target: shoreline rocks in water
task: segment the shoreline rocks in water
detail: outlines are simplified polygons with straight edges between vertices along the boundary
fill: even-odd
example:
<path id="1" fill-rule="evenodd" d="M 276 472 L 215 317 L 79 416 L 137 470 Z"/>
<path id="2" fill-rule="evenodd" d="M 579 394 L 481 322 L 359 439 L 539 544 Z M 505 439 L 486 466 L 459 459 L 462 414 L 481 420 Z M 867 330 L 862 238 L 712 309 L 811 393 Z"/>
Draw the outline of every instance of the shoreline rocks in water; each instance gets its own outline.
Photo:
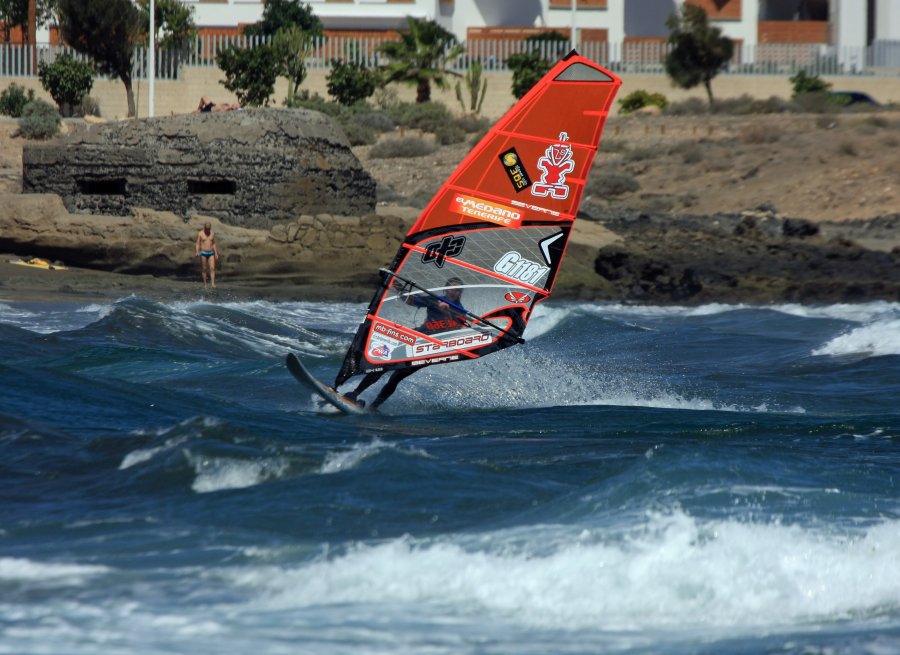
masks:
<path id="1" fill-rule="evenodd" d="M 813 303 L 856 302 L 874 300 L 900 301 L 900 250 L 886 252 L 867 249 L 847 237 L 823 237 L 817 224 L 798 219 L 760 220 L 752 216 L 680 217 L 676 219 L 640 213 L 636 216 L 603 222 L 609 229 L 623 237 L 623 241 L 601 248 L 595 261 L 595 271 L 609 284 L 607 299 L 651 303 L 675 303 L 696 304 L 711 302 L 753 303 L 790 302 Z"/>

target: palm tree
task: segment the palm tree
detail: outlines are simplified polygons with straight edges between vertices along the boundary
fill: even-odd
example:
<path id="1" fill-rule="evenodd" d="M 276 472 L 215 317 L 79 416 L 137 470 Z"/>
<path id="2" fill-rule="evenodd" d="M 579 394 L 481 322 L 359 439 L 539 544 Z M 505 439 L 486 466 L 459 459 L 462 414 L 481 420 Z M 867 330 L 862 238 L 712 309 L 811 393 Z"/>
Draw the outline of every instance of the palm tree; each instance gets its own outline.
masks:
<path id="1" fill-rule="evenodd" d="M 378 50 L 390 58 L 389 63 L 383 67 L 385 83 L 396 81 L 417 86 L 416 103 L 430 102 L 432 81 L 441 89 L 449 88 L 448 75 L 460 75 L 447 69 L 448 62 L 462 54 L 465 48 L 458 43 L 454 35 L 432 20 L 417 19 L 407 16 L 408 30 L 400 34 L 400 40 L 383 43 Z"/>

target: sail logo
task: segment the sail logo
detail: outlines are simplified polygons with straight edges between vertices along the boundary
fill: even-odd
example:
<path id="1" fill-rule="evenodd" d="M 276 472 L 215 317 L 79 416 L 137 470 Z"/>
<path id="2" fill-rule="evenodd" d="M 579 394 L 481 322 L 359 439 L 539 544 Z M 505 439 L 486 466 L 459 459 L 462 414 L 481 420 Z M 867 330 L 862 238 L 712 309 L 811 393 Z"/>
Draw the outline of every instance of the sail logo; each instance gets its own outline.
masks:
<path id="1" fill-rule="evenodd" d="M 518 228 L 521 224 L 522 214 L 514 208 L 498 203 L 489 202 L 463 194 L 456 194 L 453 199 L 450 210 L 456 213 L 508 227 Z"/>
<path id="2" fill-rule="evenodd" d="M 466 240 L 466 236 L 458 236 L 448 235 L 438 241 L 427 244 L 421 259 L 422 263 L 433 263 L 439 268 L 443 268 L 446 258 L 458 256 L 463 250 Z"/>
<path id="3" fill-rule="evenodd" d="M 543 157 L 539 158 L 537 165 L 542 172 L 540 182 L 535 182 L 531 187 L 532 195 L 557 199 L 567 199 L 569 194 L 569 187 L 566 183 L 566 176 L 574 170 L 575 163 L 572 158 L 572 146 L 568 144 L 569 138 L 567 132 L 560 132 L 559 141 L 546 149 Z"/>
<path id="4" fill-rule="evenodd" d="M 549 267 L 545 266 L 522 257 L 520 253 L 516 251 L 509 251 L 502 256 L 493 266 L 494 271 L 510 278 L 527 284 L 538 285 L 542 277 L 550 270 Z"/>
<path id="5" fill-rule="evenodd" d="M 515 148 L 512 148 L 500 154 L 499 158 L 512 184 L 514 189 L 517 193 L 532 185 L 532 182 L 527 172 L 521 162 L 521 160 Z"/>
<path id="6" fill-rule="evenodd" d="M 416 337 L 409 333 L 394 327 L 388 326 L 380 322 L 376 322 L 373 327 L 374 332 L 389 339 L 409 345 L 413 345 L 416 341 Z"/>
<path id="7" fill-rule="evenodd" d="M 504 297 L 508 302 L 520 304 L 525 304 L 531 301 L 531 297 L 529 294 L 522 292 L 515 291 L 511 291 L 506 293 Z"/>
<path id="8" fill-rule="evenodd" d="M 491 335 L 484 333 L 464 336 L 443 340 L 438 343 L 423 343 L 415 346 L 413 353 L 415 357 L 424 354 L 438 354 L 449 350 L 468 349 L 476 346 L 487 345 L 492 341 Z"/>
<path id="9" fill-rule="evenodd" d="M 383 359 L 387 359 L 390 357 L 391 351 L 389 347 L 385 344 L 381 344 L 374 347 L 369 351 L 371 356 Z"/>

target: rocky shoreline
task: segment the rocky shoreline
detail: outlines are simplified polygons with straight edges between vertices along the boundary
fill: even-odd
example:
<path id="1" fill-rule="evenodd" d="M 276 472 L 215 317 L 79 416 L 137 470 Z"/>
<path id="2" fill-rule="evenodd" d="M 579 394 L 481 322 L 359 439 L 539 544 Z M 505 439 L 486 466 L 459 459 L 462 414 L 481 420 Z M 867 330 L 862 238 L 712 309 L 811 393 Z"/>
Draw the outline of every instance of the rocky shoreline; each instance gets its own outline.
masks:
<path id="1" fill-rule="evenodd" d="M 900 301 L 900 214 L 888 212 L 900 174 L 892 144 L 900 130 L 900 119 L 892 115 L 843 123 L 849 131 L 870 138 L 871 155 L 857 164 L 878 174 L 853 176 L 854 186 L 844 189 L 836 183 L 821 193 L 829 201 L 825 215 L 812 206 L 794 219 L 777 211 L 783 201 L 796 209 L 796 194 L 811 196 L 812 190 L 795 188 L 800 181 L 833 174 L 827 151 L 831 142 L 810 136 L 808 118 L 777 119 L 780 139 L 754 142 L 734 118 L 710 118 L 702 139 L 690 121 L 659 117 L 612 123 L 604 140 L 615 147 L 598 159 L 577 221 L 553 298 L 661 304 Z M 135 208 L 126 216 L 70 214 L 58 195 L 22 193 L 8 184 L 0 189 L 0 253 L 0 299 L 51 297 L 113 299 L 131 294 L 160 299 L 180 298 L 369 301 L 379 268 L 388 264 L 422 207 L 421 199 L 452 170 L 469 149 L 464 143 L 407 161 L 371 159 L 365 147 L 353 150 L 377 184 L 379 201 L 375 212 L 360 216 L 302 215 L 266 226 L 235 226 L 198 211 L 186 219 L 171 212 Z M 203 290 L 193 246 L 195 234 L 205 220 L 212 222 L 220 243 L 219 289 L 214 294 Z M 632 176 L 654 192 L 596 193 L 595 175 L 611 171 Z M 0 154 L 0 176 L 21 175 L 21 139 L 7 136 Z M 793 157 L 801 169 L 793 181 L 763 180 L 766 162 Z M 7 260 L 28 256 L 62 261 L 68 270 L 46 271 L 11 265 Z M 739 148 L 740 163 L 729 176 L 724 153 Z M 878 215 L 868 218 L 858 216 L 863 203 Z M 762 201 L 747 209 L 748 197 Z M 747 125 L 758 125 L 759 118 L 750 117 Z M 749 176 L 744 169 L 761 171 Z"/>
<path id="2" fill-rule="evenodd" d="M 732 215 L 670 217 L 631 212 L 603 223 L 609 230 L 623 237 L 623 241 L 600 248 L 594 268 L 608 286 L 608 299 L 657 304 L 677 303 L 694 304 L 713 302 L 763 304 L 777 302 L 822 303 L 858 302 L 876 300 L 900 301 L 900 247 L 894 246 L 890 252 L 868 249 L 844 235 L 825 236 L 821 225 L 802 219 L 780 219 L 774 216 Z M 859 222 L 841 227 L 866 231 L 890 230 L 895 235 L 900 225 L 900 214 Z M 838 226 L 830 224 L 826 227 L 834 233 Z"/>

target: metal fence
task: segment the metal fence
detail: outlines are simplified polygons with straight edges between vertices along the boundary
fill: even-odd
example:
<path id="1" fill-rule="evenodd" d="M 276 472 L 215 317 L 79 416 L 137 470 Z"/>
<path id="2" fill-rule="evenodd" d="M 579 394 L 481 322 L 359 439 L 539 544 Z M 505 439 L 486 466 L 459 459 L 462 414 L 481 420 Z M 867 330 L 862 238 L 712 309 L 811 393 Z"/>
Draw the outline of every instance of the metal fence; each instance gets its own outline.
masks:
<path id="1" fill-rule="evenodd" d="M 820 44 L 786 44 L 768 43 L 738 46 L 724 74 L 757 75 L 790 75 L 802 70 L 819 75 L 897 74 L 900 69 L 900 41 L 881 41 L 864 48 L 842 48 Z M 251 48 L 270 43 L 270 37 L 203 35 L 180 49 L 157 49 L 156 79 L 177 79 L 183 67 L 217 67 L 217 54 L 230 47 Z M 577 48 L 582 55 L 616 72 L 638 74 L 664 74 L 664 58 L 670 48 L 665 42 L 638 42 L 612 43 L 596 41 L 579 43 Z M 333 60 L 356 62 L 372 68 L 384 62 L 385 58 L 378 49 L 388 38 L 324 37 L 314 40 L 306 64 L 308 69 L 329 69 Z M 64 46 L 0 44 L 0 77 L 36 77 L 39 62 L 51 62 L 63 52 L 85 62 L 85 57 Z M 479 61 L 485 71 L 507 71 L 507 61 L 511 55 L 528 51 L 536 46 L 509 39 L 484 40 L 466 42 L 464 53 L 449 63 L 451 70 L 464 71 L 475 61 Z M 138 47 L 135 52 L 132 75 L 133 79 L 146 79 L 149 68 L 148 48 Z M 537 48 L 543 57 L 551 61 L 566 53 L 568 46 L 545 41 Z"/>

